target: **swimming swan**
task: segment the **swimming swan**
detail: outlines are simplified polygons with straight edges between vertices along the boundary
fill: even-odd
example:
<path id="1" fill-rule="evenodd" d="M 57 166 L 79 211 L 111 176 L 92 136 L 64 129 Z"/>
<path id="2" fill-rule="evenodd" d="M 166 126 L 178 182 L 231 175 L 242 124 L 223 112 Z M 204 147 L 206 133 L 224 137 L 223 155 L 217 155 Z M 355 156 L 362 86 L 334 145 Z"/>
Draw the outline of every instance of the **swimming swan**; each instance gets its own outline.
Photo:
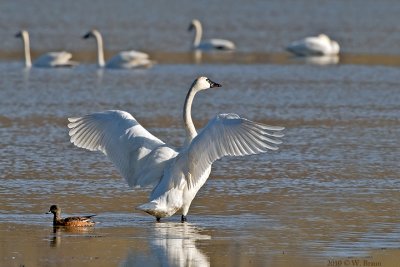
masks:
<path id="1" fill-rule="evenodd" d="M 337 55 L 340 49 L 339 44 L 335 41 L 330 39 L 327 35 L 323 34 L 319 34 L 318 36 L 308 37 L 298 41 L 296 41 L 289 45 L 286 49 L 290 52 L 298 56 L 314 56 L 333 55 Z"/>
<path id="2" fill-rule="evenodd" d="M 187 94 L 184 105 L 183 114 L 184 125 L 186 132 L 186 140 L 182 148 L 177 149 L 165 143 L 153 135 L 138 123 L 132 115 L 124 111 L 112 110 L 95 113 L 75 118 L 69 118 L 70 140 L 76 146 L 93 151 L 98 150 L 106 154 L 126 180 L 130 186 L 150 186 L 154 188 L 150 195 L 150 201 L 137 208 L 156 217 L 157 221 L 164 217 L 168 217 L 182 209 L 182 222 L 186 221 L 186 216 L 192 201 L 198 191 L 204 184 L 210 175 L 212 163 L 225 156 L 240 156 L 263 153 L 269 150 L 277 150 L 282 141 L 275 139 L 283 136 L 280 132 L 284 127 L 269 126 L 242 118 L 235 114 L 220 114 L 216 116 L 197 134 L 191 115 L 191 107 L 195 94 L 200 91 L 221 86 L 205 77 L 199 77 L 193 83 Z"/>
<path id="3" fill-rule="evenodd" d="M 83 36 L 84 39 L 87 39 L 91 37 L 95 37 L 97 44 L 97 56 L 98 66 L 102 68 L 104 67 L 109 68 L 118 68 L 123 69 L 138 68 L 142 67 L 147 68 L 152 66 L 155 63 L 149 59 L 149 55 L 145 53 L 133 50 L 127 51 L 123 51 L 118 53 L 114 56 L 105 64 L 104 55 L 103 40 L 102 36 L 98 30 L 95 29 L 90 31 Z"/>
<path id="4" fill-rule="evenodd" d="M 211 39 L 203 41 L 201 41 L 202 35 L 202 26 L 199 20 L 195 19 L 194 19 L 189 26 L 188 30 L 190 31 L 194 29 L 195 29 L 195 35 L 193 41 L 193 49 L 202 50 L 235 50 L 235 44 L 232 42 L 228 40 L 220 39 Z"/>
<path id="5" fill-rule="evenodd" d="M 77 65 L 78 63 L 74 61 L 70 61 L 72 54 L 68 52 L 63 51 L 59 52 L 50 52 L 45 54 L 41 56 L 35 60 L 33 65 L 36 67 L 72 67 Z M 32 65 L 30 50 L 30 44 L 29 35 L 26 30 L 22 30 L 14 36 L 18 38 L 22 38 L 24 47 L 25 65 L 26 67 L 30 68 Z"/>

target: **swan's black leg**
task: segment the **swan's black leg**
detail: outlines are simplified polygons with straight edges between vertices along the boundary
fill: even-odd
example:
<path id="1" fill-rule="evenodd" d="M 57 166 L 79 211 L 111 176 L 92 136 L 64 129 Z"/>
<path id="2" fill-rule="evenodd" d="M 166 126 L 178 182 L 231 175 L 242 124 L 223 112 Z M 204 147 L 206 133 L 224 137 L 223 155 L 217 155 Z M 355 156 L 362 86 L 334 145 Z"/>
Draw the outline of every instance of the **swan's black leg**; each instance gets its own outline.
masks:
<path id="1" fill-rule="evenodd" d="M 159 222 L 160 222 L 160 217 L 156 217 L 156 221 Z"/>
<path id="2" fill-rule="evenodd" d="M 181 218 L 181 222 L 183 223 L 187 221 L 187 220 L 186 216 L 182 215 Z"/>

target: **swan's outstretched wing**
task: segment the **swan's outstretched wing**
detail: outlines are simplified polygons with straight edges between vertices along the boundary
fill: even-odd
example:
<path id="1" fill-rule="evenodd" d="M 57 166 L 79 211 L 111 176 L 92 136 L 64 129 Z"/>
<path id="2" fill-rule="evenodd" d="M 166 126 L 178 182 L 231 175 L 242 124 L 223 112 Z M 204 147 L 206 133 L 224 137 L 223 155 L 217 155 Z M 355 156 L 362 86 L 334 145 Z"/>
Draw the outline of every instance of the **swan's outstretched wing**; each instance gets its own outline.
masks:
<path id="1" fill-rule="evenodd" d="M 169 159 L 173 158 L 177 153 L 174 149 L 170 147 L 150 133 L 136 121 L 132 115 L 124 111 L 110 110 L 111 111 L 100 112 L 87 115 L 77 118 L 69 118 L 70 123 L 67 125 L 70 129 L 69 133 L 71 142 L 77 146 L 93 151 L 98 150 L 103 152 L 114 164 L 130 186 L 145 186 L 157 184 L 162 176 L 165 165 Z"/>
<path id="2" fill-rule="evenodd" d="M 189 187 L 196 184 L 197 180 L 211 165 L 215 161 L 224 156 L 240 156 L 263 153 L 269 150 L 278 150 L 277 145 L 283 143 L 277 139 L 284 136 L 279 132 L 285 128 L 274 126 L 269 126 L 251 121 L 234 114 L 219 114 L 212 120 L 202 130 L 193 140 L 187 151 L 188 169 L 189 174 L 186 176 Z"/>

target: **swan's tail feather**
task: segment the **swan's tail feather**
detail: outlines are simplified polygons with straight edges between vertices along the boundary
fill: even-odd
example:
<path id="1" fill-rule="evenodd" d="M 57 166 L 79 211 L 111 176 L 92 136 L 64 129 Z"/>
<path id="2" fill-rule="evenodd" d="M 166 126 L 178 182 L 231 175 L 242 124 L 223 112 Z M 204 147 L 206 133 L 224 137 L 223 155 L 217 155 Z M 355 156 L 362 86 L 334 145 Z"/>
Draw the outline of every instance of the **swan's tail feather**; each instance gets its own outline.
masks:
<path id="1" fill-rule="evenodd" d="M 168 217 L 174 214 L 179 208 L 173 209 L 166 209 L 166 208 L 161 206 L 160 204 L 155 201 L 152 201 L 141 205 L 136 208 L 149 214 L 158 218 Z"/>
<path id="2" fill-rule="evenodd" d="M 137 209 L 145 212 L 149 214 L 158 218 L 165 217 L 165 211 L 160 210 L 157 203 L 153 201 L 141 205 L 137 207 Z"/>

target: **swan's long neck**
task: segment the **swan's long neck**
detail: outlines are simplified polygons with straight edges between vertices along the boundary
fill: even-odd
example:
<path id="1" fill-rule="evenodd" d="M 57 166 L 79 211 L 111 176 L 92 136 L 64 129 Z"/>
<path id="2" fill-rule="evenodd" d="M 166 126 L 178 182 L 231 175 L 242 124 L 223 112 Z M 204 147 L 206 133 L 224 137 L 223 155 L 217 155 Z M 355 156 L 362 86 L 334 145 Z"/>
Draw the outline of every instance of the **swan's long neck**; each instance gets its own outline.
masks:
<path id="1" fill-rule="evenodd" d="M 33 66 L 32 65 L 30 50 L 30 43 L 29 36 L 27 32 L 23 32 L 22 35 L 22 37 L 24 48 L 25 66 L 29 68 L 29 67 Z"/>
<path id="2" fill-rule="evenodd" d="M 103 40 L 101 34 L 98 32 L 96 31 L 92 33 L 94 34 L 97 44 L 97 54 L 98 66 L 100 67 L 104 67 L 105 65 L 104 55 Z"/>
<path id="3" fill-rule="evenodd" d="M 200 23 L 194 23 L 195 33 L 193 41 L 193 47 L 196 47 L 200 44 L 202 36 L 202 27 Z"/>
<path id="4" fill-rule="evenodd" d="M 185 146 L 189 144 L 190 144 L 194 137 L 196 137 L 197 133 L 191 115 L 191 109 L 194 97 L 197 92 L 197 89 L 196 91 L 193 85 L 187 94 L 184 105 L 183 115 L 184 125 L 186 132 L 186 137 Z"/>

